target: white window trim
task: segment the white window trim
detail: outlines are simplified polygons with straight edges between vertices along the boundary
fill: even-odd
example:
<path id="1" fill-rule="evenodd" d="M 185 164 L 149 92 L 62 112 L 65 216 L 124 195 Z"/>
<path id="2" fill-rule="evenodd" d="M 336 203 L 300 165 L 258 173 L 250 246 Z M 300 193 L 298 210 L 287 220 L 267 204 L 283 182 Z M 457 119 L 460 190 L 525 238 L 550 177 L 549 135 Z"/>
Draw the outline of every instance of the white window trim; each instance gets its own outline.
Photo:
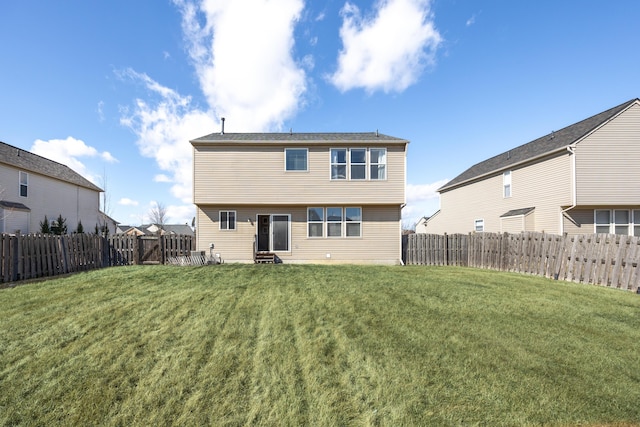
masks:
<path id="1" fill-rule="evenodd" d="M 364 147 L 355 147 L 353 148 L 349 148 L 347 152 L 348 154 L 348 179 L 356 181 L 364 181 L 368 180 L 369 176 L 368 172 L 369 166 L 369 150 Z M 355 163 L 355 164 L 351 162 L 351 158 L 352 150 L 364 150 L 364 163 Z M 364 174 L 364 178 L 352 178 L 352 166 L 355 165 L 360 166 L 364 166 L 365 173 Z"/>
<path id="2" fill-rule="evenodd" d="M 484 232 L 484 219 L 482 218 L 478 219 L 475 219 L 474 222 L 474 231 L 477 232 Z M 478 230 L 478 224 L 481 224 L 481 230 Z"/>
<path id="3" fill-rule="evenodd" d="M 326 222 L 325 220 L 326 216 L 324 207 L 316 206 L 307 207 L 307 238 L 312 239 L 320 239 L 325 237 L 326 233 Z M 321 221 L 309 221 L 309 209 L 321 209 L 323 213 Z M 320 236 L 309 236 L 309 224 L 322 224 L 322 231 Z"/>
<path id="4" fill-rule="evenodd" d="M 29 190 L 29 175 L 28 173 L 23 171 L 19 171 L 19 186 L 18 193 L 19 197 L 28 198 Z M 24 185 L 26 189 L 26 196 L 22 196 L 22 186 Z M 26 183 L 24 184 L 22 183 L 22 179 L 23 175 L 25 177 Z"/>
<path id="5" fill-rule="evenodd" d="M 362 238 L 363 232 L 362 207 L 358 206 L 345 206 L 343 210 L 344 233 L 344 237 L 348 239 L 358 239 Z M 359 209 L 360 213 L 360 221 L 347 221 L 347 217 L 346 212 L 347 209 Z M 347 224 L 353 224 L 357 223 L 361 226 L 359 227 L 360 232 L 358 236 L 347 236 Z"/>
<path id="6" fill-rule="evenodd" d="M 513 193 L 512 180 L 512 171 L 511 170 L 503 172 L 503 198 L 508 198 L 512 197 Z M 507 196 L 507 187 L 509 189 L 509 193 Z"/>
<path id="7" fill-rule="evenodd" d="M 308 172 L 309 170 L 309 157 L 308 148 L 296 147 L 292 147 L 290 148 L 285 148 L 284 151 L 284 171 L 287 173 L 301 173 Z M 304 150 L 306 153 L 306 162 L 305 169 L 303 170 L 291 170 L 287 169 L 287 151 L 289 151 L 290 150 L 295 150 L 299 151 Z"/>
<path id="8" fill-rule="evenodd" d="M 634 236 L 635 234 L 635 226 L 640 224 L 640 217 L 635 219 L 635 214 L 636 212 L 640 213 L 640 210 L 630 208 L 626 209 L 594 209 L 593 218 L 593 230 L 594 234 L 597 234 L 597 226 L 604 226 L 607 224 L 597 224 L 597 212 L 609 212 L 608 234 L 616 234 L 616 226 L 627 226 L 627 234 L 623 235 Z M 616 212 L 618 211 L 626 211 L 629 219 L 627 223 L 616 224 Z"/>
<path id="9" fill-rule="evenodd" d="M 219 226 L 219 231 L 228 232 L 233 232 L 237 230 L 238 219 L 237 215 L 237 211 L 233 210 L 221 210 L 220 209 L 218 218 Z M 229 228 L 229 216 L 228 214 L 232 212 L 234 215 L 234 228 Z M 227 228 L 222 228 L 223 221 L 222 220 L 222 215 L 223 211 L 227 213 L 227 220 L 223 222 L 227 223 Z"/>
<path id="10" fill-rule="evenodd" d="M 388 156 L 388 151 L 386 147 L 372 147 L 368 149 L 368 158 L 367 173 L 369 180 L 374 181 L 386 181 L 388 176 L 387 160 Z M 376 178 L 371 178 L 370 173 L 371 166 L 375 165 L 379 166 L 384 164 L 384 178 L 382 179 Z M 376 150 L 380 150 L 384 152 L 384 163 L 376 162 L 378 163 L 373 163 L 370 158 L 370 154 L 372 149 Z"/>

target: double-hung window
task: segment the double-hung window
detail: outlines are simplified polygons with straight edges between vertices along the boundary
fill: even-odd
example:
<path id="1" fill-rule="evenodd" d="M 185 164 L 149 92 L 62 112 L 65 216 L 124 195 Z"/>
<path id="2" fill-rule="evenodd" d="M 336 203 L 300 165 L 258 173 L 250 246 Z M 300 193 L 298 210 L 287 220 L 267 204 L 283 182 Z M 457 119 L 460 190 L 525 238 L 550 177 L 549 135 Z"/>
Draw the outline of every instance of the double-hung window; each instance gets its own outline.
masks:
<path id="1" fill-rule="evenodd" d="M 362 219 L 361 208 L 355 207 L 346 207 L 345 210 L 346 237 L 361 237 L 361 227 Z"/>
<path id="2" fill-rule="evenodd" d="M 386 148 L 371 148 L 370 151 L 370 180 L 386 180 Z"/>
<path id="3" fill-rule="evenodd" d="M 27 197 L 28 195 L 28 173 L 20 171 L 19 174 L 19 193 L 21 197 Z"/>
<path id="4" fill-rule="evenodd" d="M 362 180 L 366 179 L 366 160 L 367 152 L 366 148 L 362 148 L 354 149 L 353 148 L 349 150 L 350 154 L 350 179 L 355 180 Z"/>
<path id="5" fill-rule="evenodd" d="M 308 150 L 305 148 L 285 148 L 285 171 L 299 171 L 306 172 L 308 169 Z"/>
<path id="6" fill-rule="evenodd" d="M 327 217 L 327 237 L 342 237 L 343 207 L 326 207 Z"/>
<path id="7" fill-rule="evenodd" d="M 511 188 L 512 178 L 511 171 L 505 171 L 503 174 L 503 197 L 506 198 L 510 198 L 511 196 Z"/>
<path id="8" fill-rule="evenodd" d="M 219 230 L 236 230 L 236 211 L 219 211 Z"/>
<path id="9" fill-rule="evenodd" d="M 484 219 L 476 219 L 474 222 L 474 230 L 477 232 L 484 232 Z"/>
<path id="10" fill-rule="evenodd" d="M 312 207 L 308 209 L 308 237 L 323 237 L 324 233 L 324 208 L 320 207 Z"/>
<path id="11" fill-rule="evenodd" d="M 347 179 L 347 149 L 331 149 L 331 180 L 343 180 Z"/>

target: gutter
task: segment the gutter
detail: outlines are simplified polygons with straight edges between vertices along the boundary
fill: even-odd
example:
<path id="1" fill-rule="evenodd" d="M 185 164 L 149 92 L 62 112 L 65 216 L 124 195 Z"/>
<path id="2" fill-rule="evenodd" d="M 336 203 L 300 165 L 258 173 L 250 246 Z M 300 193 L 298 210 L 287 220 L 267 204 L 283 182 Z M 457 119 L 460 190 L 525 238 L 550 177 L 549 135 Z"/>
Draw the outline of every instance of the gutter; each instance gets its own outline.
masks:
<path id="1" fill-rule="evenodd" d="M 576 170 L 576 166 L 575 143 L 566 147 L 567 150 L 571 156 L 571 162 L 572 184 L 572 205 L 565 209 L 561 210 L 560 217 L 560 234 L 563 235 L 564 233 L 564 223 L 563 218 L 567 212 L 573 209 L 577 206 L 577 187 Z"/>

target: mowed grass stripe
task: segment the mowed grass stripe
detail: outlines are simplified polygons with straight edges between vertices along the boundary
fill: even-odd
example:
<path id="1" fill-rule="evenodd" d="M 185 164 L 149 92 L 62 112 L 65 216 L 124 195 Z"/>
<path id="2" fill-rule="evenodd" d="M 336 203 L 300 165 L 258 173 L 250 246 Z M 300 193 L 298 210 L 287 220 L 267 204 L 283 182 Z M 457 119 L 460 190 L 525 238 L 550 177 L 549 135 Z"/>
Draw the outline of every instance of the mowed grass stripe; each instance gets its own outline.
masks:
<path id="1" fill-rule="evenodd" d="M 640 297 L 629 293 L 505 273 L 459 268 L 356 266 L 226 265 L 211 267 L 119 267 L 0 291 L 3 330 L 0 336 L 0 425 L 541 425 L 636 424 L 640 418 L 640 350 Z"/>

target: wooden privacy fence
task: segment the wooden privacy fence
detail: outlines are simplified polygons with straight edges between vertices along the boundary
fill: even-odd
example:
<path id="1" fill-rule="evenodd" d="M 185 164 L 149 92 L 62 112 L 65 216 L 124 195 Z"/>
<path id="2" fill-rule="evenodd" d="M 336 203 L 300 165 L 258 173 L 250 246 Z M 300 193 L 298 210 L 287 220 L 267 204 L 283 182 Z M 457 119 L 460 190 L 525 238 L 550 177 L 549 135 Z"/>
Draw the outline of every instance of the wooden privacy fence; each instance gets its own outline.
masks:
<path id="1" fill-rule="evenodd" d="M 35 234 L 25 235 L 0 234 L 0 283 L 4 283 L 58 275 L 112 266 L 136 264 L 164 264 L 168 257 L 189 255 L 195 243 L 192 236 L 184 235 L 144 236 L 115 235 L 107 237 L 91 234 L 76 234 L 60 236 Z"/>
<path id="2" fill-rule="evenodd" d="M 640 276 L 640 237 L 605 234 L 570 236 L 563 236 L 533 232 L 525 232 L 518 234 L 475 233 L 466 235 L 460 234 L 447 235 L 415 234 L 405 236 L 405 264 L 430 265 L 455 265 L 539 275 L 554 279 L 599 285 L 639 292 Z"/>

